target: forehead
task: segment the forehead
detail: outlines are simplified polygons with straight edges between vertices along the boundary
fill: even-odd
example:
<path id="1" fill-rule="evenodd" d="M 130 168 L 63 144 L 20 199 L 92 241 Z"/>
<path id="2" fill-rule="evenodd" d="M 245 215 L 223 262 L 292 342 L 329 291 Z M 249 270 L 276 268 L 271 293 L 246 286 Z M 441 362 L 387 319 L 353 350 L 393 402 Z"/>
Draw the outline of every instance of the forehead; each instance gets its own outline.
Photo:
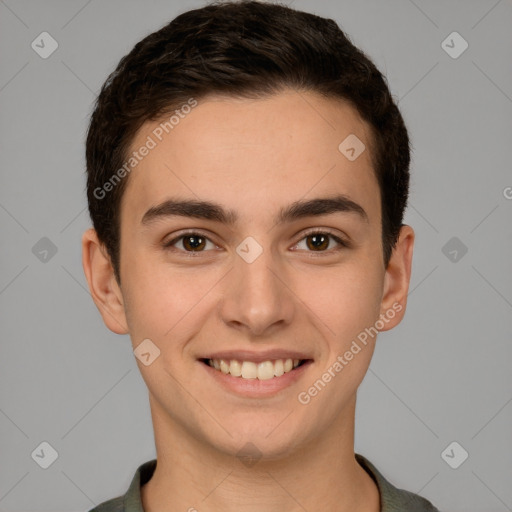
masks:
<path id="1" fill-rule="evenodd" d="M 286 91 L 263 99 L 245 99 L 217 96 L 210 96 L 197 102 L 193 108 L 184 108 L 157 121 L 146 122 L 140 129 L 132 142 L 128 157 L 134 152 L 145 153 L 130 173 L 121 206 L 121 217 L 134 222 L 140 222 L 145 211 L 171 196 L 202 200 L 213 200 L 239 212 L 241 217 L 254 217 L 255 210 L 262 214 L 262 208 L 276 211 L 289 202 L 310 196 L 314 197 L 343 193 L 364 206 L 370 216 L 379 214 L 380 206 L 379 191 L 371 160 L 371 130 L 348 102 L 325 98 L 315 93 Z M 152 148 L 147 151 L 138 151 L 144 147 Z"/>

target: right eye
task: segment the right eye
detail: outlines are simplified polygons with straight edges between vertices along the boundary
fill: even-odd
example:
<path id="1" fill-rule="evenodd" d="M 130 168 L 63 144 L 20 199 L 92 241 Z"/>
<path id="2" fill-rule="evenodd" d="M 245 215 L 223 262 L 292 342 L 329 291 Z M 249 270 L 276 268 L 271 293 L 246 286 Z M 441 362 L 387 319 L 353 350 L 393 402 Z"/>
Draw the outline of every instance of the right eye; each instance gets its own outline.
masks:
<path id="1" fill-rule="evenodd" d="M 215 249 L 215 245 L 209 238 L 202 234 L 194 231 L 188 231 L 173 239 L 163 244 L 163 249 L 174 251 L 188 253 L 196 253 L 205 252 L 204 248 L 210 243 Z M 183 248 L 175 248 L 181 244 Z"/>

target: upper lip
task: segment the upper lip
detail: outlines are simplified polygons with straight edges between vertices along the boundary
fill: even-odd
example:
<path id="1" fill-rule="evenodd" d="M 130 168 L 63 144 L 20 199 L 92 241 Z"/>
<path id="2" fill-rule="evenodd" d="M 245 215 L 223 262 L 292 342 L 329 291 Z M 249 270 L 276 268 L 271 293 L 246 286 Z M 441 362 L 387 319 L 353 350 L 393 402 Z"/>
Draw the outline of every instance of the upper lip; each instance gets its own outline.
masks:
<path id="1" fill-rule="evenodd" d="M 303 360 L 312 359 L 310 356 L 302 352 L 280 349 L 274 349 L 270 350 L 257 352 L 245 350 L 237 350 L 219 351 L 203 357 L 198 358 L 201 359 L 209 359 L 247 361 L 258 363 L 271 360 L 286 359 L 296 359 Z"/>

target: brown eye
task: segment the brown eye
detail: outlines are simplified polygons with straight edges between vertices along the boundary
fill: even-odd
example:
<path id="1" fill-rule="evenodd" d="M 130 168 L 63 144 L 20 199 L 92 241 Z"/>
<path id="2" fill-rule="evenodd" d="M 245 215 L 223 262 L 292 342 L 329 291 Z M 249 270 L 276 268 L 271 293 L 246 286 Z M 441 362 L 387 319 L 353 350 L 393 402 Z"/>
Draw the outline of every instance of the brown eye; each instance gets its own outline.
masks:
<path id="1" fill-rule="evenodd" d="M 197 251 L 199 251 L 204 248 L 205 244 L 205 238 L 201 236 L 198 236 L 188 235 L 184 237 L 183 238 L 183 246 L 184 246 L 186 250 Z"/>
<path id="2" fill-rule="evenodd" d="M 206 237 L 200 233 L 192 232 L 184 234 L 165 243 L 163 247 L 166 249 L 184 252 L 189 252 L 196 253 L 205 252 L 205 248 L 209 242 L 214 249 L 215 245 Z"/>
<path id="3" fill-rule="evenodd" d="M 305 237 L 307 241 L 307 247 L 313 250 L 318 250 L 327 249 L 329 245 L 329 235 L 321 234 L 312 234 Z"/>
<path id="4" fill-rule="evenodd" d="M 300 244 L 301 246 L 303 240 L 305 240 L 305 250 L 309 252 L 328 253 L 334 252 L 340 250 L 345 247 L 349 247 L 349 244 L 337 236 L 327 231 L 320 231 L 318 230 L 307 234 L 299 243 L 295 245 L 295 248 L 301 249 Z M 335 242 L 333 249 L 331 241 Z"/>

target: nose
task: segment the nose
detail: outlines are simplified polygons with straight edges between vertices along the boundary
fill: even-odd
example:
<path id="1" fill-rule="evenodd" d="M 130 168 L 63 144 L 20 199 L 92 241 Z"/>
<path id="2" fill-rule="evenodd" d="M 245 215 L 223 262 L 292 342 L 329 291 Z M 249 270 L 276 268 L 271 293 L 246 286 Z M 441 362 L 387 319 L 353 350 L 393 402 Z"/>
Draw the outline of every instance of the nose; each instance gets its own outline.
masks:
<path id="1" fill-rule="evenodd" d="M 285 266 L 275 258 L 270 250 L 265 250 L 252 262 L 236 255 L 234 263 L 234 267 L 227 277 L 220 309 L 220 313 L 225 324 L 244 332 L 245 336 L 267 336 L 291 323 L 295 312 L 295 298 L 291 287 L 290 278 L 285 271 Z"/>

